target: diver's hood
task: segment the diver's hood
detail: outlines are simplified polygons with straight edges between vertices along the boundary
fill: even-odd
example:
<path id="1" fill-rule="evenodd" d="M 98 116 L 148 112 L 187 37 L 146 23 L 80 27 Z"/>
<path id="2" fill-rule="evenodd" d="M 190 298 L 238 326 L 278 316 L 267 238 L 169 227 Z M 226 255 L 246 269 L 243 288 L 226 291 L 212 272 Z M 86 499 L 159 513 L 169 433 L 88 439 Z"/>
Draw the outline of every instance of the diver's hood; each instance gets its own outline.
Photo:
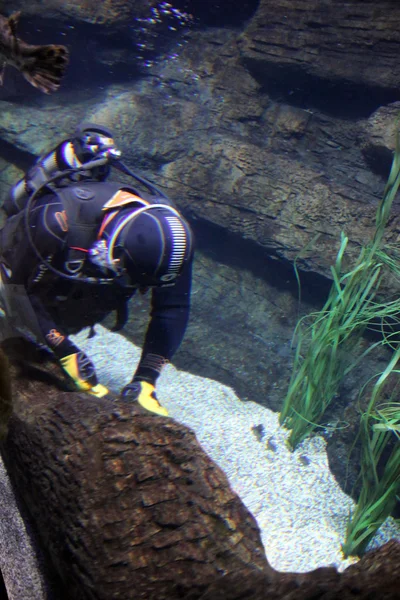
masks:
<path id="1" fill-rule="evenodd" d="M 150 205 L 141 210 L 128 214 L 118 226 L 116 231 L 111 235 L 109 252 L 112 256 L 112 260 L 117 260 L 122 268 L 129 277 L 130 285 L 141 287 L 163 286 L 173 284 L 182 271 L 186 262 L 190 259 L 192 252 L 192 234 L 188 223 L 171 207 L 159 205 Z"/>

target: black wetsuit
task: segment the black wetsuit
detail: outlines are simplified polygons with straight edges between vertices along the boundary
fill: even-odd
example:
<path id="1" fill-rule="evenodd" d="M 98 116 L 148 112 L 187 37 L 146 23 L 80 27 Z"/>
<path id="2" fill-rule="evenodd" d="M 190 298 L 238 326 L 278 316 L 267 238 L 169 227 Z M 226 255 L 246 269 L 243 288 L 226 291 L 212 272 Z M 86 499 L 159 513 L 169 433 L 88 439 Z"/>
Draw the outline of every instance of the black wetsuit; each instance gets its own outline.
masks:
<path id="1" fill-rule="evenodd" d="M 66 265 L 71 258 L 71 228 L 67 224 L 65 205 L 56 194 L 44 196 L 35 201 L 29 213 L 29 229 L 33 240 L 28 239 L 25 222 L 25 210 L 9 218 L 0 235 L 0 251 L 1 259 L 11 271 L 9 283 L 23 286 L 33 308 L 43 338 L 59 359 L 76 351 L 76 347 L 68 338 L 68 334 L 75 333 L 81 329 L 98 323 L 115 309 L 121 326 L 127 302 L 137 290 L 133 287 L 125 287 L 118 282 L 118 278 L 111 284 L 97 284 L 75 281 L 58 276 L 47 267 L 32 248 L 32 241 L 38 252 L 49 264 L 62 272 L 67 273 Z M 151 316 L 146 334 L 141 359 L 134 377 L 154 383 L 163 365 L 171 359 L 183 339 L 189 317 L 192 264 L 190 258 L 174 285 L 152 289 Z M 99 210 L 94 209 L 92 224 L 85 233 L 86 241 L 80 255 L 83 262 L 81 273 L 87 277 L 107 277 L 102 271 L 88 260 L 87 250 L 95 241 L 104 216 Z M 99 185 L 111 190 L 119 184 L 97 183 L 89 184 L 85 186 L 99 191 Z M 131 207 L 122 207 L 117 215 L 122 217 Z"/>

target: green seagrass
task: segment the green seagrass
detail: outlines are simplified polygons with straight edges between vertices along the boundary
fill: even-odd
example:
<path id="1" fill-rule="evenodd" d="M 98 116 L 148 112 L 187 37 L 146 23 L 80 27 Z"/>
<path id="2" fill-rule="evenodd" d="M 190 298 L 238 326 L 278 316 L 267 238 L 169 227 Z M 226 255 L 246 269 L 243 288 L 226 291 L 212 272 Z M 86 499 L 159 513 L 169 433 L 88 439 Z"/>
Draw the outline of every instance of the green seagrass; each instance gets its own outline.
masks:
<path id="1" fill-rule="evenodd" d="M 385 189 L 383 198 L 377 210 L 375 235 L 369 244 L 362 248 L 353 269 L 347 273 L 342 274 L 342 264 L 348 241 L 347 237 L 342 233 L 341 243 L 336 262 L 331 269 L 333 281 L 329 296 L 323 309 L 300 320 L 296 329 L 297 343 L 293 371 L 289 387 L 280 415 L 280 422 L 292 431 L 289 438 L 290 447 L 294 448 L 317 427 L 325 427 L 321 423 L 324 413 L 338 391 L 340 383 L 353 368 L 375 347 L 381 343 L 388 343 L 387 339 L 373 345 L 357 358 L 357 349 L 367 326 L 373 321 L 379 320 L 383 324 L 388 317 L 395 321 L 400 313 L 400 299 L 385 303 L 378 302 L 376 298 L 381 284 L 384 270 L 389 269 L 400 277 L 400 266 L 397 260 L 388 254 L 384 248 L 383 237 L 392 204 L 400 184 L 400 149 L 398 141 L 391 170 Z"/>
<path id="2" fill-rule="evenodd" d="M 377 210 L 375 233 L 371 242 L 362 248 L 354 267 L 350 272 L 342 274 L 342 264 L 348 240 L 343 233 L 335 265 L 331 269 L 333 281 L 328 299 L 322 310 L 300 320 L 296 328 L 297 344 L 292 377 L 280 416 L 280 422 L 290 429 L 289 445 L 294 448 L 317 427 L 325 427 L 322 422 L 325 411 L 337 393 L 341 382 L 352 369 L 370 352 L 378 345 L 385 344 L 395 350 L 391 360 L 374 385 L 366 412 L 362 415 L 359 434 L 362 448 L 360 469 L 361 489 L 356 508 L 349 517 L 343 551 L 346 555 L 362 553 L 378 529 L 394 509 L 400 490 L 400 403 L 393 400 L 383 403 L 382 396 L 388 377 L 397 377 L 400 373 L 397 367 L 400 356 L 399 342 L 395 335 L 386 333 L 385 323 L 389 319 L 400 324 L 400 299 L 382 303 L 377 298 L 383 275 L 388 270 L 400 280 L 400 258 L 398 249 L 384 244 L 383 237 L 393 202 L 400 184 L 400 153 L 398 135 L 391 169 L 382 200 Z M 364 332 L 371 322 L 380 323 L 382 339 L 357 356 L 357 350 Z"/>

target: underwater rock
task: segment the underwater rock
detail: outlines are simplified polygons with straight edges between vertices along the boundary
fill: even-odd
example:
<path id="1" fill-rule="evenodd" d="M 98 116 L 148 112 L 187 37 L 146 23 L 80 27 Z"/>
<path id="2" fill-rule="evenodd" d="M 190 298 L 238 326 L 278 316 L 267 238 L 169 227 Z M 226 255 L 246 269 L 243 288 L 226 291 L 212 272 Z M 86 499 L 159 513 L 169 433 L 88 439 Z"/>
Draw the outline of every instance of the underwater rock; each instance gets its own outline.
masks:
<path id="1" fill-rule="evenodd" d="M 393 157 L 393 153 L 396 147 L 396 133 L 398 130 L 400 111 L 400 102 L 395 102 L 385 106 L 379 107 L 369 118 L 366 122 L 365 127 L 365 138 L 363 144 L 363 152 L 372 170 L 387 176 L 390 170 Z"/>
<path id="2" fill-rule="evenodd" d="M 67 598 L 81 599 L 140 598 L 164 599 L 182 598 L 189 592 L 200 594 L 204 587 L 223 574 L 239 570 L 246 566 L 269 571 L 256 522 L 229 485 L 226 476 L 203 451 L 191 430 L 173 421 L 139 411 L 137 406 L 110 396 L 100 400 L 81 394 L 59 390 L 56 367 L 36 364 L 30 357 L 30 366 L 20 362 L 18 369 L 12 361 L 14 393 L 14 409 L 3 451 L 10 476 L 37 529 L 41 546 L 45 548 L 62 580 Z"/>
<path id="3" fill-rule="evenodd" d="M 391 0 L 382 0 L 378 2 L 367 2 L 363 0 L 337 1 L 306 0 L 300 3 L 295 0 L 278 0 L 272 3 L 268 0 L 260 0 L 259 8 L 249 23 L 241 39 L 241 48 L 245 62 L 265 80 L 280 70 L 282 78 L 285 73 L 293 85 L 306 81 L 300 75 L 331 80 L 340 80 L 375 87 L 397 89 L 400 76 L 400 68 L 398 60 L 398 45 L 400 41 L 400 6 Z"/>

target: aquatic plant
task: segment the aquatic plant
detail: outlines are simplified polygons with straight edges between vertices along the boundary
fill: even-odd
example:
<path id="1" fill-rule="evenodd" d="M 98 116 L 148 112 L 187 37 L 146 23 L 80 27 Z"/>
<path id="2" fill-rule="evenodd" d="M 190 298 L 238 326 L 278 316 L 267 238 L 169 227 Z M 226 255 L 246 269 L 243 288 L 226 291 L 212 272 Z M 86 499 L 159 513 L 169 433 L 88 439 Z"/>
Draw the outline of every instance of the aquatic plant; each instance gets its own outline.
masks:
<path id="1" fill-rule="evenodd" d="M 386 344 L 395 351 L 385 370 L 380 374 L 373 388 L 366 411 L 362 414 L 358 438 L 361 442 L 361 465 L 360 470 L 361 488 L 356 507 L 349 518 L 343 552 L 347 555 L 363 552 L 378 529 L 391 513 L 398 499 L 400 488 L 400 403 L 392 399 L 388 402 L 382 402 L 382 395 L 389 376 L 398 376 L 400 372 L 397 366 L 400 359 L 399 332 L 400 299 L 385 303 L 376 300 L 384 273 L 389 272 L 400 280 L 400 256 L 397 249 L 384 244 L 383 237 L 393 201 L 400 185 L 400 152 L 398 135 L 391 169 L 381 202 L 377 210 L 375 233 L 370 243 L 362 248 L 354 267 L 350 272 L 342 274 L 342 263 L 348 240 L 343 233 L 336 262 L 332 270 L 333 282 L 327 302 L 322 310 L 301 320 L 297 327 L 298 340 L 292 377 L 279 420 L 292 430 L 288 441 L 293 448 L 317 427 L 322 427 L 321 420 L 327 407 L 334 397 L 343 378 L 377 345 Z M 372 322 L 380 323 L 382 338 L 357 357 L 356 351 L 365 330 Z M 398 325 L 390 332 L 388 321 Z M 365 393 L 365 385 L 360 395 Z"/>
<path id="2" fill-rule="evenodd" d="M 348 521 L 346 533 L 346 540 L 342 547 L 345 555 L 359 554 L 363 552 L 376 532 L 393 510 L 397 501 L 400 485 L 400 403 L 394 401 L 379 403 L 387 378 L 392 374 L 400 374 L 396 366 L 400 358 L 400 348 L 398 348 L 387 367 L 380 375 L 374 386 L 366 412 L 362 415 L 359 436 L 361 440 L 361 489 L 356 506 Z"/>
<path id="3" fill-rule="evenodd" d="M 383 325 L 389 317 L 396 319 L 396 315 L 400 314 L 400 299 L 385 303 L 376 301 L 385 268 L 400 276 L 399 264 L 383 247 L 383 237 L 393 201 L 400 185 L 400 149 L 398 137 L 391 169 L 382 200 L 377 208 L 375 233 L 371 242 L 361 249 L 353 269 L 347 273 L 342 274 L 342 262 L 349 239 L 342 233 L 341 243 L 335 264 L 331 269 L 333 283 L 326 303 L 322 310 L 300 320 L 296 329 L 297 343 L 293 371 L 288 391 L 280 415 L 280 423 L 290 429 L 289 445 L 294 448 L 317 427 L 322 427 L 321 420 L 327 408 L 338 391 L 339 384 L 354 367 L 379 343 L 389 343 L 387 338 L 374 344 L 358 357 L 356 351 L 367 326 L 373 321 L 379 320 Z"/>

